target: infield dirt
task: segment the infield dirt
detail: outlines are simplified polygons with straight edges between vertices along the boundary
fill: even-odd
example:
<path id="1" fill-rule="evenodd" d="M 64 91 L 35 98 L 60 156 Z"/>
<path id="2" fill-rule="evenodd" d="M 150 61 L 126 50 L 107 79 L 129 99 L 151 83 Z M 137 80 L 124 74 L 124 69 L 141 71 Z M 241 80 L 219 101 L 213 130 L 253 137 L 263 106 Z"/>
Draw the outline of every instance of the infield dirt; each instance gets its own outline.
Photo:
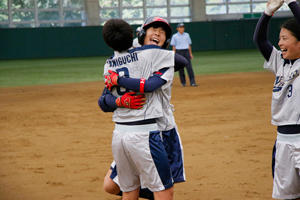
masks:
<path id="1" fill-rule="evenodd" d="M 120 198 L 104 193 L 102 189 L 103 178 L 112 160 L 111 141 L 113 126 L 111 119 L 111 113 L 104 113 L 98 108 L 97 101 L 102 92 L 104 86 L 103 81 L 73 84 L 4 88 L 0 89 L 0 200 L 59 200 L 63 199 L 78 200 L 115 200 Z M 276 128 L 270 124 L 270 113 L 271 93 L 273 82 L 273 75 L 268 72 L 257 72 L 217 75 L 197 76 L 198 87 L 181 87 L 177 76 L 173 85 L 172 102 L 175 106 L 175 116 L 183 144 L 186 174 L 187 182 L 175 185 L 175 200 L 264 200 L 271 199 L 272 187 L 271 162 L 272 149 L 276 135 Z"/>

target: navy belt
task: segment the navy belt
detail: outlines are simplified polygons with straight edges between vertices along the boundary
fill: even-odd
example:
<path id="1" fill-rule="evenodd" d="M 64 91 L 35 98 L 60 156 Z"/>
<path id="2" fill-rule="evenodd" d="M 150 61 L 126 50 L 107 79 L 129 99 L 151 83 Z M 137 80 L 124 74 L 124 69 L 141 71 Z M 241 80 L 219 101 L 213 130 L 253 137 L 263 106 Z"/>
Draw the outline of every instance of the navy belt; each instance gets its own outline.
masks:
<path id="1" fill-rule="evenodd" d="M 299 134 L 300 132 L 300 125 L 282 125 L 284 126 L 279 126 L 277 127 L 277 131 L 282 134 Z"/>
<path id="2" fill-rule="evenodd" d="M 156 123 L 156 119 L 154 117 L 153 119 L 149 119 L 137 121 L 129 122 L 116 122 L 116 124 L 127 125 L 140 125 L 151 124 Z"/>

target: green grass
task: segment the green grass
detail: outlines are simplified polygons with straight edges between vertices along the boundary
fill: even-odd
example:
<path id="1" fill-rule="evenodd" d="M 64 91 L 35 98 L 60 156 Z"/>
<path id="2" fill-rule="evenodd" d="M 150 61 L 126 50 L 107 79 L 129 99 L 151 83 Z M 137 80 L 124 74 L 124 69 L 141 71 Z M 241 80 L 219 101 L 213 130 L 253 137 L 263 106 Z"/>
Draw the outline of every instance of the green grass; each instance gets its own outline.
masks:
<path id="1" fill-rule="evenodd" d="M 86 57 L 82 58 L 68 58 L 46 59 L 9 60 L 0 60 L 0 87 L 35 85 L 44 85 L 64 83 L 86 82 L 102 80 L 103 68 L 106 58 L 107 57 Z M 194 58 L 192 61 L 193 67 L 196 74 L 205 74 L 228 73 L 239 72 L 262 71 L 263 58 L 257 50 L 231 50 L 229 51 L 217 51 L 193 52 Z"/>
<path id="2" fill-rule="evenodd" d="M 36 85 L 43 85 L 63 83 L 83 82 L 100 80 L 102 78 L 103 70 L 103 66 L 105 62 L 105 57 L 86 57 L 84 58 L 68 58 L 46 59 L 36 59 L 18 60 L 14 60 L 0 61 L 0 87 L 13 86 Z"/>
<path id="3" fill-rule="evenodd" d="M 195 52 L 193 54 L 194 58 L 192 61 L 193 68 L 196 74 L 208 74 L 227 73 L 242 72 L 246 72 L 263 71 L 263 65 L 264 59 L 258 50 L 253 49 L 251 50 L 237 50 L 217 51 Z"/>

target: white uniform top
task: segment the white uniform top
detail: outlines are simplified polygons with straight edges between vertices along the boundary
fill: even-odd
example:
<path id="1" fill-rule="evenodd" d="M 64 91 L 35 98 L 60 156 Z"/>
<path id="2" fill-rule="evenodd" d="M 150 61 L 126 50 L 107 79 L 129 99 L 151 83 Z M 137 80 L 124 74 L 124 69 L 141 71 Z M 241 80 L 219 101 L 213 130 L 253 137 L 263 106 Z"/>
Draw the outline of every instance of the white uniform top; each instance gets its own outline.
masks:
<path id="1" fill-rule="evenodd" d="M 272 114 L 272 124 L 277 126 L 284 125 L 293 125 L 300 124 L 300 79 L 299 75 L 300 69 L 300 59 L 297 59 L 293 64 L 289 63 L 284 64 L 284 60 L 281 55 L 281 51 L 278 51 L 274 46 L 268 63 L 266 60 L 263 67 L 273 72 L 276 76 L 273 89 L 271 110 Z"/>
<path id="2" fill-rule="evenodd" d="M 138 38 L 135 38 L 133 41 L 133 45 L 132 43 L 133 48 L 141 47 L 141 45 L 138 41 Z"/>
<path id="3" fill-rule="evenodd" d="M 176 125 L 173 113 L 174 109 L 174 107 L 171 103 L 170 105 L 171 95 L 171 91 L 172 85 L 169 85 L 169 87 L 164 87 L 162 90 L 162 103 L 163 113 L 163 117 L 157 119 L 157 122 L 159 130 L 164 131 L 170 130 L 171 129 L 175 127 Z M 172 81 L 173 83 L 173 80 Z"/>
<path id="4" fill-rule="evenodd" d="M 147 79 L 151 76 L 156 72 L 164 68 L 170 68 L 160 77 L 167 81 L 161 88 L 154 91 L 150 93 L 145 93 L 146 99 L 146 103 L 142 109 L 138 109 L 118 108 L 114 111 L 113 118 L 113 122 L 130 122 L 144 120 L 146 119 L 159 118 L 163 116 L 162 93 L 163 90 L 171 85 L 174 75 L 174 52 L 169 50 L 161 49 L 160 47 L 152 45 L 149 45 L 137 48 L 124 52 L 115 52 L 114 56 L 106 61 L 104 69 L 104 75 L 108 75 L 108 70 L 112 70 L 118 72 L 118 75 L 133 78 L 143 78 Z M 112 94 L 117 97 L 122 96 L 125 92 L 129 92 L 125 88 L 117 86 L 112 90 Z"/>

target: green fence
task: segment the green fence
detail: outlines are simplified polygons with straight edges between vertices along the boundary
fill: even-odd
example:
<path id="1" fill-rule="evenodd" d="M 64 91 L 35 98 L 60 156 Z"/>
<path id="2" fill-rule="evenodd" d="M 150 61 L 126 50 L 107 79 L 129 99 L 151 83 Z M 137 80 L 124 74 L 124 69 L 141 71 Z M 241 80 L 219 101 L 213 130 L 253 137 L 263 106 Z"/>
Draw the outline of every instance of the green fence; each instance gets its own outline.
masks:
<path id="1" fill-rule="evenodd" d="M 94 26 L 92 27 L 64 27 L 42 28 L 19 28 L 11 29 L 5 28 L 0 29 L 0 59 L 42 58 L 57 57 L 74 57 L 97 56 L 106 56 L 112 54 L 112 50 L 107 47 L 102 38 L 102 26 Z M 243 49 L 248 49 L 255 48 L 252 38 L 255 27 L 258 19 L 241 19 L 243 20 L 227 21 L 200 22 L 185 23 L 186 30 L 190 35 L 192 39 L 192 43 L 193 51 L 216 50 Z M 269 38 L 273 44 L 277 44 L 280 24 L 287 18 L 275 18 L 271 20 Z M 172 24 L 174 33 L 176 30 L 176 24 Z M 134 26 L 134 31 L 137 26 Z"/>
<path id="2" fill-rule="evenodd" d="M 203 22 L 195 22 L 186 24 L 185 28 L 187 32 L 189 32 L 192 39 L 192 45 L 193 51 L 212 50 L 219 50 L 242 49 L 248 49 L 257 48 L 253 42 L 253 36 L 258 19 L 243 19 L 236 21 L 225 21 Z M 280 25 L 288 18 L 275 18 L 271 20 L 269 28 L 269 39 L 273 44 L 277 44 L 280 30 Z"/>

